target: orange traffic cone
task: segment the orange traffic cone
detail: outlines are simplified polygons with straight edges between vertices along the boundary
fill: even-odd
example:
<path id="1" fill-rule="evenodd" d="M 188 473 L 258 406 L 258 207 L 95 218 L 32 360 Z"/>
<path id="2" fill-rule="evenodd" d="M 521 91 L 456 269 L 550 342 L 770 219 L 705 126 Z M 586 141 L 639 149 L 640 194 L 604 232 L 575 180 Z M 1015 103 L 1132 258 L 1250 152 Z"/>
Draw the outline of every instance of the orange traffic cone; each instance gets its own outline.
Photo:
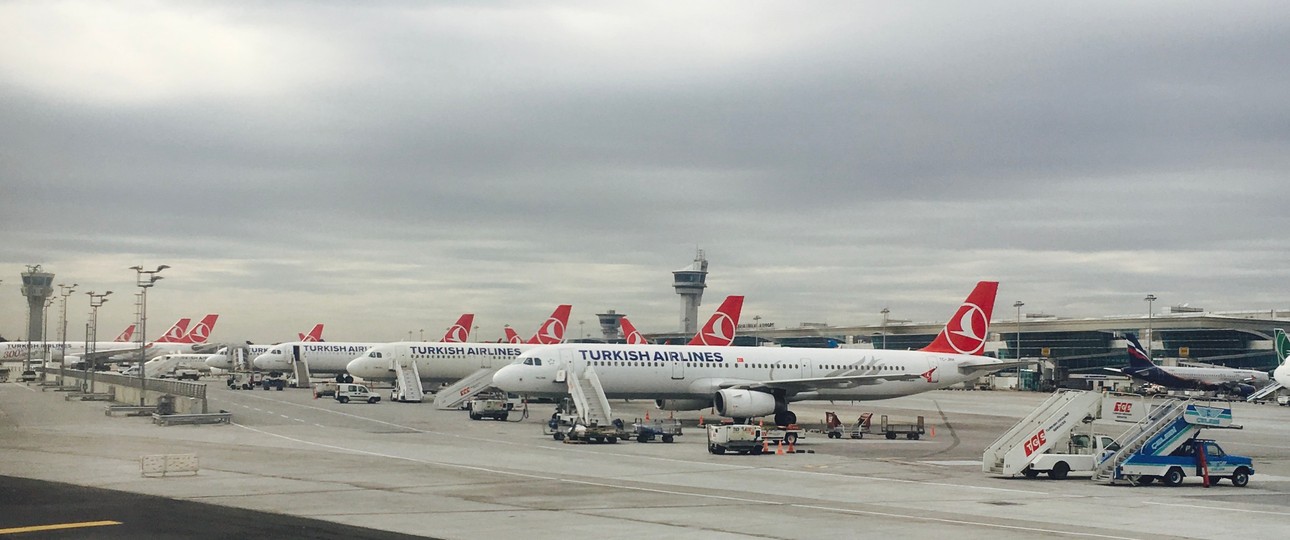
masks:
<path id="1" fill-rule="evenodd" d="M 778 439 L 777 443 L 776 454 L 778 455 L 782 455 L 784 454 L 783 445 L 783 441 Z"/>
<path id="2" fill-rule="evenodd" d="M 794 442 L 794 441 L 791 437 L 788 441 L 788 452 L 791 453 L 795 453 Z"/>
<path id="3" fill-rule="evenodd" d="M 698 424 L 701 428 L 704 424 L 704 420 L 702 415 L 700 415 Z"/>
<path id="4" fill-rule="evenodd" d="M 649 411 L 647 410 L 644 417 L 645 421 L 649 421 L 650 420 Z"/>
<path id="5" fill-rule="evenodd" d="M 769 449 L 768 440 L 764 438 L 763 439 L 763 444 L 762 453 L 765 454 L 769 453 Z"/>
<path id="6" fill-rule="evenodd" d="M 933 438 L 935 437 L 935 428 L 933 424 L 931 427 L 930 425 L 930 437 Z"/>

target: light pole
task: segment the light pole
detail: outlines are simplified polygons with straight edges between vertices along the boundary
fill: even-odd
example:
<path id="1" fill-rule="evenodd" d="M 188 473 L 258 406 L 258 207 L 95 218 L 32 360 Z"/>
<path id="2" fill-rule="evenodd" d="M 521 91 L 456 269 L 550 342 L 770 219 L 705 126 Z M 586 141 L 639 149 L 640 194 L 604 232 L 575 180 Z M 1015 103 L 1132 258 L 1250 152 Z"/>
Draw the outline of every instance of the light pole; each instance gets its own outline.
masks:
<path id="1" fill-rule="evenodd" d="M 67 304 L 68 298 L 74 291 L 78 284 L 74 283 L 72 285 L 58 284 L 62 298 L 61 323 L 61 355 L 59 367 L 59 375 L 58 384 L 62 387 L 65 376 L 65 367 L 67 356 L 67 340 L 66 336 L 67 326 Z"/>
<path id="2" fill-rule="evenodd" d="M 479 326 L 478 325 L 474 325 L 471 330 L 471 334 L 467 338 L 468 342 L 469 341 L 470 337 L 475 335 L 477 340 Z"/>
<path id="3" fill-rule="evenodd" d="M 887 324 L 890 311 L 888 307 L 884 307 L 880 312 L 882 314 L 881 333 L 881 340 L 882 348 L 886 349 L 885 348 L 885 343 L 886 333 L 885 329 Z"/>
<path id="4" fill-rule="evenodd" d="M 419 330 L 420 341 L 423 342 L 425 341 L 424 336 L 424 328 L 420 329 Z"/>
<path id="5" fill-rule="evenodd" d="M 146 336 L 146 293 L 162 276 L 156 275 L 170 266 L 164 264 L 159 266 L 154 270 L 148 271 L 137 265 L 129 268 L 136 271 L 136 284 L 140 289 L 140 304 L 139 317 L 140 347 L 138 364 L 140 388 L 140 406 L 146 406 L 146 376 L 145 372 L 146 354 L 145 340 Z"/>
<path id="6" fill-rule="evenodd" d="M 580 339 L 585 339 L 586 337 L 584 329 L 585 320 L 580 320 L 579 322 L 579 326 L 580 330 L 579 335 Z"/>
<path id="7" fill-rule="evenodd" d="M 42 360 L 41 381 L 43 385 L 48 369 L 48 365 L 52 360 L 52 356 L 48 342 L 48 311 L 53 302 L 53 297 L 45 299 L 44 308 L 42 314 L 43 318 L 42 329 Z"/>
<path id="8" fill-rule="evenodd" d="M 1021 308 L 1025 304 L 1020 301 L 1016 301 L 1013 306 L 1017 310 L 1016 329 L 1016 354 L 1015 359 L 1020 360 L 1021 358 Z M 1019 367 L 1017 367 L 1017 371 L 1019 374 Z"/>
<path id="9" fill-rule="evenodd" d="M 1143 299 L 1148 302 L 1149 310 L 1147 336 L 1147 354 L 1150 359 L 1152 356 L 1152 342 L 1154 338 L 1152 331 L 1153 307 L 1153 302 L 1158 298 L 1153 294 L 1149 294 Z"/>
<path id="10" fill-rule="evenodd" d="M 91 331 L 87 337 L 87 352 L 86 356 L 89 361 L 88 368 L 88 384 L 86 391 L 93 394 L 93 388 L 94 374 L 96 370 L 94 354 L 98 351 L 96 346 L 97 338 L 97 310 L 107 301 L 107 297 L 113 292 L 109 290 L 102 294 L 96 294 L 93 290 L 86 293 L 90 298 L 91 314 Z"/>

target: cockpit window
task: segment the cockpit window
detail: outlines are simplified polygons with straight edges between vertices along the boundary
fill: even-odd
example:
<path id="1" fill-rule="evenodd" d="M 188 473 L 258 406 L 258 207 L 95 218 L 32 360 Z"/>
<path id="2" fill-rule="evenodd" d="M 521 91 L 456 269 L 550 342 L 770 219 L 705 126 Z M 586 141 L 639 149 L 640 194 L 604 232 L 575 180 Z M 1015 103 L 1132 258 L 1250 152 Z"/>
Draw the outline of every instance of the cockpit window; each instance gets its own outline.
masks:
<path id="1" fill-rule="evenodd" d="M 270 354 L 281 354 L 281 349 L 275 349 L 277 348 L 270 350 Z"/>
<path id="2" fill-rule="evenodd" d="M 379 352 L 372 352 L 371 355 L 374 358 L 382 358 L 382 354 Z"/>
<path id="3" fill-rule="evenodd" d="M 533 359 L 531 358 L 526 358 L 528 359 L 524 359 L 523 364 L 526 365 L 533 365 Z"/>
<path id="4" fill-rule="evenodd" d="M 539 358 L 534 358 L 534 365 L 537 366 L 541 366 L 542 364 L 542 360 Z"/>

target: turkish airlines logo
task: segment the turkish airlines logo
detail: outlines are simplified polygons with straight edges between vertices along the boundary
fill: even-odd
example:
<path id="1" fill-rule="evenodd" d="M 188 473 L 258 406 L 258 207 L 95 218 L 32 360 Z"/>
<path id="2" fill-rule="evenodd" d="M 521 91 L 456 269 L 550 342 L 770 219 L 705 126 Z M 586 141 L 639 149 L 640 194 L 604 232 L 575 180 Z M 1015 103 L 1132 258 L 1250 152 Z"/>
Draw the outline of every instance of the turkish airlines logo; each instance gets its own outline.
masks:
<path id="1" fill-rule="evenodd" d="M 723 346 L 728 345 L 733 341 L 733 336 L 735 332 L 735 324 L 732 318 L 728 314 L 720 312 L 714 315 L 713 319 L 700 335 L 700 340 L 703 345 Z"/>
<path id="2" fill-rule="evenodd" d="M 923 378 L 929 383 L 933 382 L 932 379 L 933 375 L 937 368 L 932 368 L 927 371 L 919 375 Z"/>
<path id="3" fill-rule="evenodd" d="M 626 343 L 635 345 L 647 344 L 647 341 L 639 331 L 632 331 L 626 338 Z"/>
<path id="4" fill-rule="evenodd" d="M 542 327 L 539 333 L 541 343 L 546 344 L 553 344 L 562 342 L 565 331 L 564 324 L 556 318 L 549 318 Z"/>
<path id="5" fill-rule="evenodd" d="M 190 339 L 194 342 L 205 342 L 209 335 L 210 329 L 208 325 L 204 323 L 200 323 L 189 332 Z"/>
<path id="6" fill-rule="evenodd" d="M 982 308 L 974 304 L 964 302 L 961 306 L 945 328 L 947 340 L 952 348 L 961 354 L 974 354 L 982 348 L 986 340 L 985 331 L 988 327 L 988 321 Z"/>
<path id="7" fill-rule="evenodd" d="M 165 336 L 167 340 L 177 340 L 184 337 L 183 331 L 177 324 L 176 326 L 172 326 Z"/>
<path id="8" fill-rule="evenodd" d="M 450 337 L 449 342 L 465 342 L 468 335 L 467 329 L 463 325 L 458 324 L 449 329 L 448 333 Z"/>

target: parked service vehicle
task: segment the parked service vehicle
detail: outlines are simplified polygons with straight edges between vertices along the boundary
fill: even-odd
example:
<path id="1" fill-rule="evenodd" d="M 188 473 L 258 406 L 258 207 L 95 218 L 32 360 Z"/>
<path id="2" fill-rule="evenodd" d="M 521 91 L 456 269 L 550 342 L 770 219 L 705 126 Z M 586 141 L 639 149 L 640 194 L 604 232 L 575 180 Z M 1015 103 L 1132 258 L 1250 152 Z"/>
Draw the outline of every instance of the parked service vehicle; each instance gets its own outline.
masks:
<path id="1" fill-rule="evenodd" d="M 1021 472 L 1026 478 L 1034 478 L 1045 472 L 1049 478 L 1056 480 L 1065 479 L 1070 472 L 1090 472 L 1110 454 L 1120 449 L 1120 445 L 1110 436 L 1095 434 L 1071 434 L 1063 448 L 1059 445 L 1043 453 L 1032 456 L 1032 462 Z"/>
<path id="2" fill-rule="evenodd" d="M 263 378 L 261 382 L 261 386 L 265 390 L 275 389 L 281 392 L 286 387 L 287 381 L 285 377 L 280 374 L 275 375 L 271 373 Z"/>
<path id="3" fill-rule="evenodd" d="M 1290 394 L 1283 394 L 1277 396 L 1276 401 L 1280 406 L 1290 406 Z"/>
<path id="4" fill-rule="evenodd" d="M 337 383 L 335 394 L 335 399 L 341 403 L 347 403 L 352 400 L 355 401 L 364 401 L 368 403 L 376 403 L 381 399 L 379 395 L 372 392 L 369 388 L 364 385 L 351 383 Z"/>
<path id="5" fill-rule="evenodd" d="M 333 397 L 335 396 L 338 385 L 343 383 L 341 383 L 330 381 L 326 382 L 318 383 L 313 386 L 314 398 L 316 399 L 320 397 Z"/>
<path id="6" fill-rule="evenodd" d="M 1187 475 L 1202 475 L 1202 452 L 1204 466 L 1213 482 L 1226 477 L 1237 487 L 1245 487 L 1254 471 L 1252 460 L 1248 457 L 1229 455 L 1213 440 L 1192 438 L 1183 443 L 1167 455 L 1157 456 L 1146 453 L 1139 453 L 1132 456 L 1120 466 L 1119 475 L 1138 484 L 1149 484 L 1158 479 L 1168 486 L 1179 486 Z"/>
<path id="7" fill-rule="evenodd" d="M 480 420 L 484 418 L 490 418 L 495 420 L 506 421 L 512 406 L 506 399 L 475 399 L 468 402 L 469 418 L 473 420 Z"/>
<path id="8" fill-rule="evenodd" d="M 760 426 L 748 424 L 709 424 L 707 428 L 708 449 L 711 454 L 723 454 L 730 450 L 743 454 L 761 455 L 765 442 L 763 438 L 763 431 Z"/>

